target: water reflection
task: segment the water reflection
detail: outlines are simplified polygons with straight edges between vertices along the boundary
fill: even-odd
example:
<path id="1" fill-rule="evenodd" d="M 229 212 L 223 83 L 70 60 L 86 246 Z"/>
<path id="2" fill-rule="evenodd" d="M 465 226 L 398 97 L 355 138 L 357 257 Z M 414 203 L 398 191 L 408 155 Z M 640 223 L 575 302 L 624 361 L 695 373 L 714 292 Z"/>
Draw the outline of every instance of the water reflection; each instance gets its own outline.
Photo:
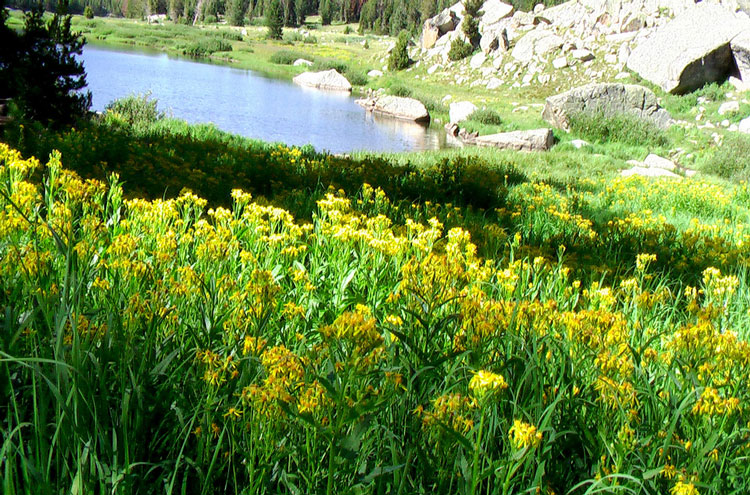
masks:
<path id="1" fill-rule="evenodd" d="M 135 93 L 150 92 L 159 102 L 160 109 L 169 111 L 173 116 L 192 122 L 213 122 L 223 130 L 266 141 L 300 145 L 312 144 L 316 149 L 340 153 L 362 150 L 393 151 L 430 150 L 446 146 L 445 133 L 410 122 L 370 114 L 356 104 L 353 97 L 347 93 L 316 90 L 295 85 L 290 82 L 264 77 L 252 72 L 221 65 L 207 64 L 161 54 L 116 50 L 88 45 L 84 50 L 83 56 L 89 87 L 93 94 L 93 109 L 101 111 L 110 101 Z"/>

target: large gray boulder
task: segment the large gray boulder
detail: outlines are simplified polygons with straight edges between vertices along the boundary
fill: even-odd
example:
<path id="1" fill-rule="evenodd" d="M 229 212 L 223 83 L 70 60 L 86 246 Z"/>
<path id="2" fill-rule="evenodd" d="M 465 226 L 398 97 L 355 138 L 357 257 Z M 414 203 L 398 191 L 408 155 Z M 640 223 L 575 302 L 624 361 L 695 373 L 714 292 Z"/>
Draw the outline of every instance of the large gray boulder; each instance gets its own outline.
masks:
<path id="1" fill-rule="evenodd" d="M 521 151 L 548 151 L 554 144 L 554 137 L 551 129 L 544 128 L 540 129 L 521 131 L 517 131 L 481 136 L 477 137 L 475 141 L 475 145 L 482 146 Z"/>
<path id="2" fill-rule="evenodd" d="M 450 104 L 449 111 L 449 123 L 457 123 L 465 120 L 469 118 L 473 112 L 477 109 L 476 105 L 468 101 L 458 101 Z"/>
<path id="3" fill-rule="evenodd" d="M 375 113 L 405 120 L 417 122 L 429 122 L 430 118 L 429 113 L 423 103 L 418 100 L 410 98 L 386 95 L 360 99 L 356 100 L 358 104 L 366 109 Z"/>
<path id="4" fill-rule="evenodd" d="M 548 29 L 534 29 L 519 39 L 511 52 L 511 56 L 516 60 L 523 63 L 529 63 L 535 56 L 542 56 L 563 46 L 565 40 Z"/>
<path id="5" fill-rule="evenodd" d="M 651 122 L 661 128 L 667 128 L 671 123 L 671 117 L 667 111 L 659 107 L 655 94 L 647 88 L 636 85 L 629 85 L 614 83 L 596 83 L 572 89 L 563 93 L 547 98 L 542 117 L 556 127 L 566 130 L 571 129 L 569 120 L 571 115 L 582 113 L 613 115 L 624 113 L 634 115 Z"/>
<path id="6" fill-rule="evenodd" d="M 750 81 L 750 28 L 742 32 L 733 38 L 730 43 L 731 50 L 738 70 L 740 79 L 747 85 Z"/>
<path id="7" fill-rule="evenodd" d="M 644 78 L 660 86 L 666 91 L 676 94 L 680 94 L 694 90 L 707 83 L 725 80 L 734 71 L 734 62 L 729 42 L 745 29 L 750 28 L 747 18 L 741 18 L 720 5 L 701 2 L 683 12 L 668 23 L 658 29 L 636 47 L 628 58 L 627 66 Z"/>
<path id="8" fill-rule="evenodd" d="M 293 82 L 299 85 L 320 89 L 339 91 L 351 91 L 352 87 L 349 81 L 342 75 L 338 73 L 334 68 L 330 70 L 318 72 L 305 72 L 293 78 Z"/>
<path id="9" fill-rule="evenodd" d="M 493 25 L 503 19 L 512 16 L 514 12 L 514 8 L 513 6 L 499 0 L 486 0 L 480 10 L 483 14 L 480 20 L 479 27 L 481 32 L 485 26 Z"/>
<path id="10" fill-rule="evenodd" d="M 506 19 L 484 28 L 480 40 L 480 47 L 483 53 L 488 54 L 496 50 L 501 50 L 503 53 L 509 49 L 509 41 L 507 28 L 511 22 L 507 19 Z"/>
<path id="11" fill-rule="evenodd" d="M 451 7 L 445 9 L 435 16 L 426 20 L 423 25 L 421 40 L 422 49 L 428 49 L 432 48 L 440 37 L 456 28 L 464 14 L 463 4 L 459 2 Z"/>

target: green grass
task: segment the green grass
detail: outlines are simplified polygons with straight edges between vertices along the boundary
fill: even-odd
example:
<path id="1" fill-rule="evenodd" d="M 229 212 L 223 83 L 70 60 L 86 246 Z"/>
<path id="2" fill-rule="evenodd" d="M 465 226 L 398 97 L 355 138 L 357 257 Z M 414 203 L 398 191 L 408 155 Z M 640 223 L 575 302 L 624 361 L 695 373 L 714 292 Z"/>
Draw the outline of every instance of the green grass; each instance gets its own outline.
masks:
<path id="1" fill-rule="evenodd" d="M 581 177 L 565 185 L 531 179 L 524 168 L 539 156 L 508 153 L 398 155 L 413 161 L 411 169 L 394 161 L 335 160 L 304 150 L 248 142 L 209 128 L 160 119 L 148 127 L 80 129 L 55 139 L 71 147 L 63 157 L 79 163 L 96 157 L 98 145 L 119 155 L 133 153 L 131 183 L 85 181 L 63 168 L 56 153 L 44 167 L 0 145 L 0 412 L 0 464 L 3 494 L 62 493 L 407 493 L 508 494 L 526 491 L 668 493 L 698 487 L 701 493 L 745 492 L 750 478 L 745 457 L 747 426 L 750 288 L 744 265 L 750 254 L 742 233 L 750 218 L 748 187 L 713 181 L 681 182 Z M 289 173 L 265 199 L 307 207 L 308 214 L 298 218 L 237 190 L 226 209 L 187 192 L 165 200 L 124 199 L 176 156 L 187 159 L 181 179 L 203 170 L 202 184 L 218 176 L 189 152 L 203 148 L 208 163 L 237 156 L 252 173 Z M 319 182 L 295 188 L 294 178 L 313 171 Z M 481 242 L 492 260 L 476 256 L 473 242 Z M 245 185 L 226 175 L 227 186 Z"/>

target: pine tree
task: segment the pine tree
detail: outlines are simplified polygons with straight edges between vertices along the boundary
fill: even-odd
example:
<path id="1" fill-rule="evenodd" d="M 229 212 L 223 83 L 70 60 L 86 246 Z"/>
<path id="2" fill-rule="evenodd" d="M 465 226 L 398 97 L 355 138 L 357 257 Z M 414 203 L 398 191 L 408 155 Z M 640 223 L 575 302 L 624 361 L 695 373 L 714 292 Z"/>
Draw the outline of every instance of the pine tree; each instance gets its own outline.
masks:
<path id="1" fill-rule="evenodd" d="M 297 21 L 299 25 L 304 25 L 306 16 L 308 12 L 308 4 L 307 0 L 295 0 L 295 10 Z"/>
<path id="2" fill-rule="evenodd" d="M 389 70 L 401 70 L 407 68 L 411 62 L 408 55 L 408 47 L 409 35 L 406 30 L 403 30 L 399 33 L 397 41 L 390 55 L 388 62 L 388 66 Z"/>
<path id="3" fill-rule="evenodd" d="M 273 39 L 283 39 L 283 26 L 284 20 L 282 7 L 279 0 L 271 0 L 267 5 L 264 13 L 266 21 L 266 25 L 268 28 L 268 38 Z"/>
<path id="4" fill-rule="evenodd" d="M 319 7 L 319 13 L 321 17 L 321 21 L 322 25 L 330 25 L 332 20 L 333 12 L 333 6 L 330 0 L 321 0 Z"/>
<path id="5" fill-rule="evenodd" d="M 228 21 L 230 25 L 237 26 L 244 26 L 244 18 L 248 7 L 247 0 L 228 0 Z"/>
<path id="6" fill-rule="evenodd" d="M 60 125 L 70 123 L 86 114 L 91 104 L 91 92 L 80 92 L 87 85 L 83 64 L 75 57 L 83 52 L 84 40 L 79 34 L 71 31 L 71 16 L 67 14 L 68 0 L 60 0 L 57 11 L 50 20 L 45 22 L 43 4 L 39 3 L 26 14 L 23 33 L 6 33 L 4 17 L 2 37 L 11 43 L 0 43 L 4 47 L 0 54 L 0 82 L 6 86 L 5 90 L 14 101 L 24 117 L 47 124 Z M 0 7 L 4 12 L 4 1 Z"/>
<path id="7" fill-rule="evenodd" d="M 473 48 L 479 47 L 479 42 L 481 37 L 479 31 L 479 22 L 480 10 L 483 4 L 483 0 L 466 0 L 464 5 L 465 13 L 465 17 L 463 21 L 463 31 Z"/>

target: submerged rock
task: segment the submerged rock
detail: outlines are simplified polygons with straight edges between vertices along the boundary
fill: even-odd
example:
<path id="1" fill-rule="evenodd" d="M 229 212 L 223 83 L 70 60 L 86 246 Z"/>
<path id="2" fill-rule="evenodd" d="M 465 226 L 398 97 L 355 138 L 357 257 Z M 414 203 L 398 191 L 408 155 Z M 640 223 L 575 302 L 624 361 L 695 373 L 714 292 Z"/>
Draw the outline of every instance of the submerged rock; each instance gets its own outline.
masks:
<path id="1" fill-rule="evenodd" d="M 372 112 L 397 118 L 417 122 L 429 122 L 430 118 L 429 113 L 423 103 L 416 99 L 389 95 L 366 98 L 355 100 L 359 105 Z"/>

